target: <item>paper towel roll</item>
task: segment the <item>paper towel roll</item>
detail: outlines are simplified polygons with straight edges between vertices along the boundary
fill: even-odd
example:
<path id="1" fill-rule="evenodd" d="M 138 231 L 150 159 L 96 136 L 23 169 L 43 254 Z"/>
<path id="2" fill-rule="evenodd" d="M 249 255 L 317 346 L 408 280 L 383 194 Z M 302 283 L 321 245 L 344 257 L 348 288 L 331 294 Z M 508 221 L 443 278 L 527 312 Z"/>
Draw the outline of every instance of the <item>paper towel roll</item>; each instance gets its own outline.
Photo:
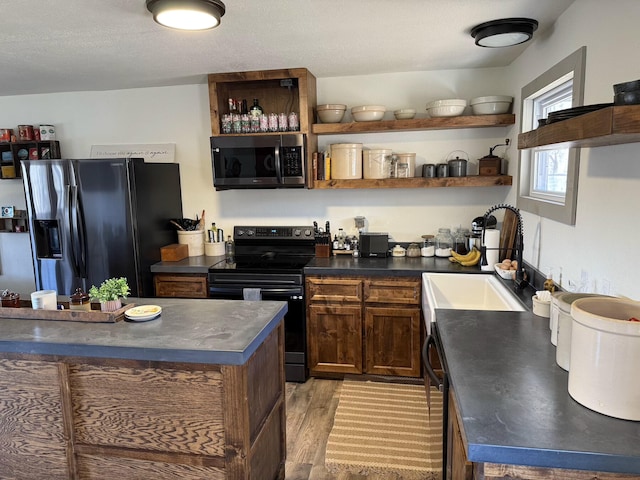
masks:
<path id="1" fill-rule="evenodd" d="M 490 271 L 494 271 L 494 265 L 499 262 L 499 254 L 500 234 L 500 230 L 494 229 L 490 229 L 484 231 L 484 244 L 486 247 L 486 253 L 487 265 L 482 265 L 481 268 L 483 270 Z"/>

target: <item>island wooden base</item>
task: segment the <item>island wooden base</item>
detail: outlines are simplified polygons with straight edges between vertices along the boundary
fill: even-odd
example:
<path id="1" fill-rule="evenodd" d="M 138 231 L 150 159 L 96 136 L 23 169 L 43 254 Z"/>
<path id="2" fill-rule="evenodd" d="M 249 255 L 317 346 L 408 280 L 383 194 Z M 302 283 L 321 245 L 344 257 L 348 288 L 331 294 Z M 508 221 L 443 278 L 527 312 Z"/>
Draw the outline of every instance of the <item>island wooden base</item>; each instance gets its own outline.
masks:
<path id="1" fill-rule="evenodd" d="M 116 480 L 139 479 L 257 479 L 283 479 L 286 449 L 285 430 L 284 332 L 282 323 L 263 343 L 246 364 L 240 366 L 154 362 L 92 358 L 56 357 L 22 354 L 0 353 L 0 478 L 23 479 L 67 479 Z"/>

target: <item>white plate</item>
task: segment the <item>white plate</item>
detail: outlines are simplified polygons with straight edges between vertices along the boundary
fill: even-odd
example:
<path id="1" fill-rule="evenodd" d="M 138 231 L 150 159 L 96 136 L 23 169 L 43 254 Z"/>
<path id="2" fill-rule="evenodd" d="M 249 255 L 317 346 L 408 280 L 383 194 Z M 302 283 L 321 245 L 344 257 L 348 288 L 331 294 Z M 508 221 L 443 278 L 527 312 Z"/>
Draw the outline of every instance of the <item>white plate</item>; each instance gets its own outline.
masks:
<path id="1" fill-rule="evenodd" d="M 154 305 L 141 305 L 129 309 L 125 311 L 125 317 L 130 320 L 135 321 L 146 321 L 151 320 L 159 316 L 162 310 L 160 306 Z"/>

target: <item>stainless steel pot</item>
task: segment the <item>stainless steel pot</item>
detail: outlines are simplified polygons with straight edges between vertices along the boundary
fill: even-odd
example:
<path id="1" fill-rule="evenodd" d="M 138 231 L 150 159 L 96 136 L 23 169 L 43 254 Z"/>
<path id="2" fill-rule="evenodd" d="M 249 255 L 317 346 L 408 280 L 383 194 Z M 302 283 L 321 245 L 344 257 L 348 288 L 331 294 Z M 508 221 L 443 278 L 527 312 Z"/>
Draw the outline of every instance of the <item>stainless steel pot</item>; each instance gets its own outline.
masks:
<path id="1" fill-rule="evenodd" d="M 449 175 L 449 167 L 447 163 L 439 163 L 437 166 L 437 177 L 448 177 Z"/>

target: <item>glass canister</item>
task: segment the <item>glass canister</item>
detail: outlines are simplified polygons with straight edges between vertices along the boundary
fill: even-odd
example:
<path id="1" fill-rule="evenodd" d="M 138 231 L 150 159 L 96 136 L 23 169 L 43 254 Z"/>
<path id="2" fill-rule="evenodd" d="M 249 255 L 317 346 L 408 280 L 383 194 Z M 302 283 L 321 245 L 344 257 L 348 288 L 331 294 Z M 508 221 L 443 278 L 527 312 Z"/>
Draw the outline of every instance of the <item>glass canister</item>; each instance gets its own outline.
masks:
<path id="1" fill-rule="evenodd" d="M 468 241 L 468 237 L 470 234 L 469 229 L 460 227 L 454 231 L 454 245 L 453 247 L 456 253 L 463 255 L 469 253 Z"/>
<path id="2" fill-rule="evenodd" d="M 433 257 L 435 254 L 435 240 L 433 235 L 423 235 L 423 243 L 421 249 L 421 257 Z"/>
<path id="3" fill-rule="evenodd" d="M 70 310 L 83 311 L 91 311 L 91 307 L 90 296 L 80 288 L 77 288 L 74 294 L 69 297 L 69 306 Z"/>
<path id="4" fill-rule="evenodd" d="M 451 251 L 453 247 L 454 243 L 454 239 L 449 228 L 439 228 L 438 233 L 435 239 L 435 255 L 438 257 L 447 257 L 451 256 Z"/>

